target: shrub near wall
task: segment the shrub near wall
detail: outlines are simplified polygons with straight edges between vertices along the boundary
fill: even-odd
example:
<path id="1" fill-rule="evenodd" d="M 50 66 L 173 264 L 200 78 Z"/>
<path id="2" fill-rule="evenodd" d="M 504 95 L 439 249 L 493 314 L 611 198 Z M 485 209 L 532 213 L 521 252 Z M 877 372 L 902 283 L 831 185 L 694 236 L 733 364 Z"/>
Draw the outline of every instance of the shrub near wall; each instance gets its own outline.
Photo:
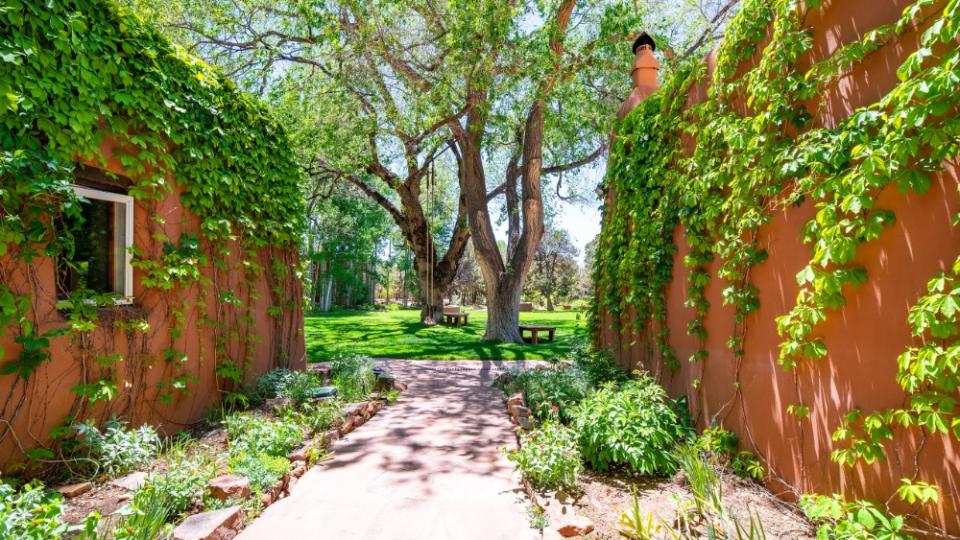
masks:
<path id="1" fill-rule="evenodd" d="M 3 385 L 13 389 L 0 404 L 0 443 L 9 443 L 11 425 L 25 427 L 24 404 L 42 412 L 45 403 L 34 403 L 37 373 L 51 363 L 51 350 L 58 347 L 72 357 L 70 364 L 80 366 L 73 404 L 63 411 L 75 420 L 129 412 L 145 398 L 151 408 L 179 402 L 199 380 L 214 380 L 217 393 L 230 398 L 244 379 L 264 336 L 271 338 L 270 363 L 289 364 L 301 325 L 297 246 L 303 227 L 301 174 L 283 129 L 255 99 L 239 91 L 222 76 L 165 39 L 111 1 L 87 0 L 49 2 L 12 0 L 0 8 L 0 260 L 0 321 Z M 51 259 L 72 250 L 72 235 L 53 216 L 78 215 L 78 202 L 70 185 L 77 159 L 130 177 L 138 214 L 148 230 L 138 232 L 135 255 L 137 308 L 114 309 L 111 299 L 79 293 L 55 306 Z M 149 368 L 163 371 L 161 380 L 144 376 Z M 52 419 L 41 418 L 40 441 Z M 51 457 L 51 451 L 33 450 L 34 457 Z M 266 312 L 271 323 L 260 322 Z"/>
<path id="2" fill-rule="evenodd" d="M 743 2 L 717 51 L 712 74 L 701 64 L 681 66 L 664 88 L 633 111 L 618 128 L 605 183 L 616 202 L 607 204 L 595 271 L 598 288 L 593 324 L 607 346 L 629 341 L 603 332 L 608 324 L 620 332 L 649 337 L 646 349 L 663 375 L 697 364 L 701 374 L 715 357 L 730 356 L 734 363 L 710 370 L 713 378 L 701 380 L 690 367 L 691 403 L 723 403 L 714 414 L 744 417 L 741 373 L 767 353 L 747 354 L 746 335 L 762 323 L 756 316 L 764 299 L 753 278 L 768 258 L 767 246 L 776 241 L 784 254 L 794 239 L 766 237 L 766 226 L 788 231 L 781 216 L 811 211 L 800 235 L 812 251 L 795 278 L 800 290 L 791 306 L 775 322 L 781 345 L 773 355 L 786 373 L 783 384 L 770 374 L 764 393 L 796 401 L 782 406 L 775 430 L 800 425 L 794 469 L 788 471 L 797 492 L 832 476 L 805 468 L 803 424 L 829 422 L 834 441 L 832 459 L 843 466 L 884 462 L 893 452 L 904 473 L 898 492 L 906 507 L 929 522 L 914 522 L 921 528 L 937 528 L 933 520 L 956 530 L 954 488 L 931 489 L 933 477 L 955 479 L 956 469 L 940 467 L 934 451 L 950 453 L 960 435 L 956 406 L 958 384 L 958 269 L 956 247 L 946 246 L 947 265 L 907 302 L 913 303 L 905 322 L 916 341 L 904 345 L 897 361 L 896 382 L 905 397 L 901 405 L 847 409 L 840 420 L 814 407 L 825 404 L 802 391 L 810 373 L 829 373 L 806 363 L 848 361 L 832 357 L 823 336 L 858 286 L 871 282 L 864 261 L 878 250 L 865 248 L 895 226 L 897 217 L 889 207 L 891 199 L 924 195 L 944 168 L 960 154 L 960 122 L 958 118 L 960 71 L 960 2 L 905 1 L 899 18 L 825 54 L 815 38 L 824 29 L 807 26 L 810 19 L 825 22 L 830 11 L 858 20 L 876 17 L 870 4 L 754 0 Z M 881 98 L 833 122 L 829 98 L 844 94 L 835 90 L 841 79 L 856 81 L 861 69 L 881 70 L 873 56 L 883 49 L 887 59 L 915 38 L 918 47 L 898 60 L 897 79 Z M 682 287 L 688 327 L 669 327 L 668 295 Z M 688 357 L 676 358 L 672 345 L 683 340 L 670 334 L 685 331 L 699 344 Z M 733 315 L 721 324 L 707 324 L 717 309 Z M 873 403 L 901 401 L 860 395 L 848 401 Z M 682 268 L 675 267 L 676 237 L 683 242 Z M 766 371 L 756 368 L 750 381 L 757 389 Z M 852 487 L 887 498 L 875 485 Z M 726 352 L 709 345 L 718 337 L 726 343 Z M 730 374 L 733 388 L 714 386 Z M 709 302 L 716 279 L 720 302 Z M 848 22 L 843 20 L 826 31 L 838 33 Z M 686 283 L 672 283 L 676 275 L 686 275 Z M 707 328 L 722 329 L 723 336 L 710 335 Z M 941 232 L 911 231 L 924 237 Z M 925 504 L 940 501 L 941 509 Z"/>

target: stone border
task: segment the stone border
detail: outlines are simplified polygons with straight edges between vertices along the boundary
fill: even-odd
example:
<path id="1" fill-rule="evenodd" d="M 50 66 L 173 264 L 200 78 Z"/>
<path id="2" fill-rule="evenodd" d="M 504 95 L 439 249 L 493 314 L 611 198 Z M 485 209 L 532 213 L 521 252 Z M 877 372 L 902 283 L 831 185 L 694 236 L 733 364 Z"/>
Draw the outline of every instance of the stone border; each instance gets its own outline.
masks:
<path id="1" fill-rule="evenodd" d="M 288 455 L 291 465 L 290 470 L 275 487 L 265 492 L 261 498 L 262 510 L 274 503 L 290 495 L 293 488 L 305 472 L 321 462 L 314 460 L 318 453 L 330 449 L 339 438 L 351 432 L 362 425 L 385 407 L 385 402 L 376 394 L 371 394 L 371 400 L 348 405 L 341 424 L 321 435 L 314 437 Z M 208 511 L 190 515 L 174 529 L 172 540 L 228 540 L 233 538 L 248 525 L 241 504 L 224 509 Z M 249 484 L 245 486 L 239 485 L 232 491 L 216 489 L 222 500 L 228 500 L 232 494 L 242 495 L 245 491 L 249 496 Z M 211 483 L 228 483 L 232 480 L 226 475 L 211 479 Z M 402 385 L 396 384 L 393 386 L 399 390 L 405 389 Z"/>
<path id="2" fill-rule="evenodd" d="M 261 511 L 277 501 L 286 497 L 306 471 L 320 463 L 317 458 L 331 449 L 337 440 L 361 426 L 383 409 L 387 403 L 382 396 L 389 390 L 406 391 L 406 385 L 390 377 L 379 377 L 376 391 L 371 393 L 367 401 L 345 404 L 342 417 L 336 426 L 323 433 L 315 434 L 286 456 L 290 463 L 290 469 L 274 487 L 265 491 L 260 501 Z M 173 531 L 172 540 L 228 540 L 235 537 L 247 524 L 243 504 L 237 504 L 226 508 L 195 513 L 178 523 Z M 249 480 L 244 476 L 229 474 L 221 474 L 208 481 L 206 488 L 211 497 L 223 501 L 239 501 L 247 499 L 251 496 Z M 111 486 L 124 493 L 118 501 L 122 503 L 130 499 L 137 488 L 147 480 L 149 473 L 140 469 L 118 478 L 107 479 L 102 485 Z M 87 481 L 55 488 L 66 500 L 80 497 L 95 487 L 93 482 Z"/>
<path id="3" fill-rule="evenodd" d="M 546 496 L 547 500 L 542 502 L 526 478 L 521 475 L 521 483 L 524 491 L 530 501 L 539 511 L 547 514 L 552 525 L 542 530 L 544 540 L 551 540 L 583 536 L 588 534 L 594 530 L 594 526 L 589 518 L 575 514 L 572 505 L 559 499 L 556 494 Z M 521 433 L 535 428 L 535 420 L 531 414 L 531 410 L 527 405 L 524 394 L 522 390 L 509 396 L 506 400 L 507 411 L 513 425 L 517 438 L 517 446 L 521 447 Z"/>

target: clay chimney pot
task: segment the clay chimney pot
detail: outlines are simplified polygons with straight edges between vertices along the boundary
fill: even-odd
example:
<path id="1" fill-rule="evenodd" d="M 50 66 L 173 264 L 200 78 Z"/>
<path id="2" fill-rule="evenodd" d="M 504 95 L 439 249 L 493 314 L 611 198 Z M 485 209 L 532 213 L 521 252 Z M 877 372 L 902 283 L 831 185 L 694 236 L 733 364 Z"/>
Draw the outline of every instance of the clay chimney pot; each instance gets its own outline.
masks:
<path id="1" fill-rule="evenodd" d="M 633 89 L 630 95 L 621 107 L 617 117 L 622 119 L 643 100 L 659 88 L 659 81 L 658 77 L 659 63 L 653 53 L 656 49 L 656 45 L 653 39 L 646 33 L 642 33 L 634 43 L 632 49 L 635 55 L 631 77 L 633 84 Z"/>

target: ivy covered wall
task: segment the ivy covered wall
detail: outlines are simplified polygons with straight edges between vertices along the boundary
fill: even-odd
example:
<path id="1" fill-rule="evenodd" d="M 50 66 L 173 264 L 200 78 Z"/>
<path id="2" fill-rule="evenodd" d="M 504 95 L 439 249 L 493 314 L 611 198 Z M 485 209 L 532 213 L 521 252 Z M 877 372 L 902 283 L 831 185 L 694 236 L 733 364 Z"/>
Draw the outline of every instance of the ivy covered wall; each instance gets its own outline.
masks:
<path id="1" fill-rule="evenodd" d="M 746 0 L 708 62 L 681 66 L 660 90 L 631 113 L 618 128 L 605 183 L 609 193 L 595 271 L 598 288 L 593 324 L 601 344 L 614 349 L 625 365 L 646 367 L 676 395 L 686 395 L 700 425 L 720 424 L 738 432 L 745 446 L 764 458 L 773 490 L 789 498 L 810 492 L 841 493 L 849 499 L 869 499 L 911 516 L 911 526 L 934 533 L 960 534 L 960 422 L 956 405 L 960 375 L 958 258 L 960 247 L 957 157 L 960 153 L 960 43 L 960 3 L 954 0 L 840 1 Z"/>
<path id="2" fill-rule="evenodd" d="M 302 300 L 298 247 L 303 231 L 301 173 L 284 131 L 257 100 L 237 90 L 230 82 L 109 0 L 48 2 L 11 0 L 0 11 L 0 390 L 0 465 L 32 458 L 34 464 L 57 466 L 61 454 L 58 436 L 70 422 L 121 416 L 137 423 L 149 421 L 174 432 L 200 420 L 209 407 L 241 398 L 240 385 L 271 367 L 303 365 Z M 63 298 L 56 289 L 58 262 L 69 258 L 83 229 L 64 225 L 79 213 L 80 203 L 72 188 L 79 165 L 93 166 L 121 185 L 134 199 L 133 297 L 130 305 L 118 305 L 115 298 L 80 288 Z"/>

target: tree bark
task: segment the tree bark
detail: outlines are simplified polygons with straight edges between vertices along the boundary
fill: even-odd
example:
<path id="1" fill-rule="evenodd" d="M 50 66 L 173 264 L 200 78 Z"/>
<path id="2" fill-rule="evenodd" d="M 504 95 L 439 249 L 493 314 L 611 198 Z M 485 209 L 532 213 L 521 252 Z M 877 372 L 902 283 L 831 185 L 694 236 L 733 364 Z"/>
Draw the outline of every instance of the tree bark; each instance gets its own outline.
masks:
<path id="1" fill-rule="evenodd" d="M 467 214 L 476 255 L 486 286 L 488 318 L 484 339 L 522 343 L 519 327 L 519 303 L 523 283 L 532 263 L 544 231 L 541 185 L 544 120 L 544 104 L 558 79 L 558 72 L 553 72 L 539 85 L 536 96 L 530 107 L 521 137 L 521 162 L 517 172 L 515 155 L 508 165 L 504 187 L 507 196 L 508 214 L 508 248 L 505 260 L 497 246 L 487 204 L 488 200 L 481 148 L 489 113 L 484 104 L 491 97 L 484 81 L 475 86 L 472 79 L 467 79 L 468 101 L 479 105 L 471 108 L 467 115 L 465 128 L 458 123 L 451 123 L 451 129 L 460 152 L 461 178 L 461 193 L 467 203 Z M 563 39 L 577 0 L 566 0 L 558 7 L 554 22 L 556 30 L 550 41 L 550 48 L 559 67 L 563 52 Z M 520 177 L 520 213 L 517 213 L 516 180 Z"/>
<path id="2" fill-rule="evenodd" d="M 440 257 L 428 222 L 419 199 L 419 184 L 402 185 L 399 190 L 402 213 L 404 220 L 399 224 L 414 257 L 414 263 L 420 287 L 421 315 L 421 322 L 430 325 L 442 322 L 444 300 L 455 277 L 469 238 L 470 232 L 463 217 L 466 206 L 461 195 L 457 220 L 445 256 Z"/>
<path id="3" fill-rule="evenodd" d="M 539 99 L 531 105 L 522 139 L 522 157 L 520 180 L 522 220 L 518 219 L 510 223 L 523 226 L 521 231 L 511 231 L 508 235 L 516 238 L 504 261 L 497 245 L 487 205 L 487 197 L 480 145 L 479 130 L 469 125 L 474 122 L 484 122 L 483 113 L 472 113 L 468 119 L 468 128 L 458 142 L 462 149 L 464 174 L 461 189 L 466 201 L 471 233 L 477 258 L 486 286 L 488 319 L 483 339 L 499 341 L 522 343 L 519 327 L 519 304 L 524 281 L 543 233 L 543 213 L 541 187 L 542 151 L 544 121 L 543 102 Z"/>

